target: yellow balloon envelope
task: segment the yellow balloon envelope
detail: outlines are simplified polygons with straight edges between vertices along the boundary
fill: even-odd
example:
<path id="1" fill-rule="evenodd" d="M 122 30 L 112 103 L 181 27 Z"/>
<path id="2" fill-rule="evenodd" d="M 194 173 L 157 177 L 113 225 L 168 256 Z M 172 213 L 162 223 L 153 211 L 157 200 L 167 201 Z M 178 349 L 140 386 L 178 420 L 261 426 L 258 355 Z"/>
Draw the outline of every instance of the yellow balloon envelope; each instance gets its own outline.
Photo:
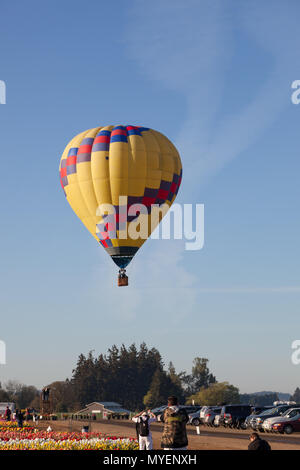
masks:
<path id="1" fill-rule="evenodd" d="M 158 131 L 138 126 L 110 126 L 93 128 L 79 134 L 70 141 L 63 153 L 60 163 L 60 181 L 66 197 L 73 210 L 90 232 L 105 249 L 122 271 L 130 262 L 135 254 L 158 224 L 162 217 L 153 222 L 154 208 L 164 207 L 168 209 L 174 201 L 181 183 L 182 173 L 181 159 L 177 150 L 170 140 Z M 138 230 L 142 225 L 143 229 Z"/>

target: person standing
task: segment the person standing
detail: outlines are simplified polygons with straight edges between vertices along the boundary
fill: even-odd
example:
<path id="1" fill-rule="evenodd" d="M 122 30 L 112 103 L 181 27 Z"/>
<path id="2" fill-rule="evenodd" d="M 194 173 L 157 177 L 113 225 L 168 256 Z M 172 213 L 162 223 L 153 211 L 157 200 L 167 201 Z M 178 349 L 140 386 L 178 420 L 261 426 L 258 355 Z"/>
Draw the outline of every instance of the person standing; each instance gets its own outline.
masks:
<path id="1" fill-rule="evenodd" d="M 269 451 L 272 449 L 271 448 L 268 442 L 260 438 L 260 436 L 256 433 L 252 433 L 250 436 L 250 443 L 248 447 L 248 450 L 261 451 Z"/>
<path id="2" fill-rule="evenodd" d="M 16 414 L 16 418 L 18 423 L 18 427 L 21 428 L 23 427 L 24 416 L 21 410 L 17 410 Z"/>
<path id="3" fill-rule="evenodd" d="M 187 448 L 188 442 L 186 430 L 186 425 L 189 419 L 188 415 L 184 408 L 180 408 L 178 405 L 178 399 L 174 396 L 170 396 L 168 399 L 168 405 L 161 417 L 161 421 L 164 423 L 164 427 L 161 442 L 161 447 L 165 450 L 186 450 Z"/>
<path id="4" fill-rule="evenodd" d="M 29 408 L 26 408 L 25 413 L 25 421 L 29 421 L 31 417 L 30 411 Z"/>
<path id="5" fill-rule="evenodd" d="M 45 401 L 49 401 L 50 388 L 49 387 L 45 387 L 42 391 L 42 400 Z"/>
<path id="6" fill-rule="evenodd" d="M 153 445 L 152 434 L 150 430 L 150 424 L 156 420 L 155 416 L 149 409 L 148 412 L 143 411 L 132 418 L 132 419 L 136 424 L 137 433 L 139 441 L 139 450 L 153 450 Z"/>
<path id="7" fill-rule="evenodd" d="M 11 411 L 8 405 L 5 412 L 5 415 L 6 421 L 10 421 L 11 417 Z"/>

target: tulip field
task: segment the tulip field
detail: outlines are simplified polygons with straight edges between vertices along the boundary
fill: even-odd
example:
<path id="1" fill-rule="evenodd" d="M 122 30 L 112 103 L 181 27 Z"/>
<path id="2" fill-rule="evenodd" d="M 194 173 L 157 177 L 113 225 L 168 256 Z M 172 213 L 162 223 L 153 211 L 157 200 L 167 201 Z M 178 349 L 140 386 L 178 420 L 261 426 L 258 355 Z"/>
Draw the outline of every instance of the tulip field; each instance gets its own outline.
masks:
<path id="1" fill-rule="evenodd" d="M 23 428 L 18 428 L 16 423 L 12 422 L 0 422 L 0 451 L 3 450 L 138 450 L 138 443 L 136 439 L 132 438 L 124 438 L 112 436 L 107 436 L 100 433 L 85 433 L 75 432 L 41 431 L 33 428 L 25 423 Z"/>
<path id="2" fill-rule="evenodd" d="M 24 430 L 29 431 L 33 431 L 34 429 L 35 428 L 31 425 L 25 422 L 24 421 L 23 428 L 18 428 L 18 423 L 15 421 L 1 421 L 0 419 L 0 433 L 7 431 L 15 430 L 16 431 Z"/>

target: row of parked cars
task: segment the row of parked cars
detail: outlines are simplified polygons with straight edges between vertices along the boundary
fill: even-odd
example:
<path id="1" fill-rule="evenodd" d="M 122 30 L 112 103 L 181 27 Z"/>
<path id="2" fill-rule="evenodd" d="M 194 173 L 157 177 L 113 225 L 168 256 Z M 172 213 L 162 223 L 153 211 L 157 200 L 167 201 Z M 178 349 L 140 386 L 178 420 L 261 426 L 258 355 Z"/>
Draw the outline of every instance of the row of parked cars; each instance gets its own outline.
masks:
<path id="1" fill-rule="evenodd" d="M 253 429 L 265 432 L 276 432 L 290 434 L 294 432 L 300 431 L 300 405 L 294 403 L 292 404 L 285 404 L 276 406 L 266 410 L 256 416 L 250 417 L 248 419 L 249 427 Z"/>
<path id="2" fill-rule="evenodd" d="M 287 402 L 285 403 L 279 403 L 272 406 L 259 407 L 248 405 L 199 406 L 184 406 L 189 416 L 189 423 L 195 426 L 204 425 L 216 427 L 221 426 L 239 429 L 251 429 L 255 431 L 266 432 L 276 432 L 290 434 L 294 432 L 300 431 L 300 406 L 294 402 Z M 158 422 L 166 406 L 153 409 L 152 412 L 156 415 Z"/>
<path id="3" fill-rule="evenodd" d="M 203 424 L 210 426 L 221 426 L 240 429 L 251 429 L 255 431 L 266 432 L 276 432 L 290 434 L 294 432 L 300 431 L 300 406 L 294 402 L 288 402 L 272 406 L 258 407 L 247 405 L 227 405 L 221 406 L 202 407 L 199 412 L 196 412 L 190 415 L 190 423 L 196 426 Z"/>

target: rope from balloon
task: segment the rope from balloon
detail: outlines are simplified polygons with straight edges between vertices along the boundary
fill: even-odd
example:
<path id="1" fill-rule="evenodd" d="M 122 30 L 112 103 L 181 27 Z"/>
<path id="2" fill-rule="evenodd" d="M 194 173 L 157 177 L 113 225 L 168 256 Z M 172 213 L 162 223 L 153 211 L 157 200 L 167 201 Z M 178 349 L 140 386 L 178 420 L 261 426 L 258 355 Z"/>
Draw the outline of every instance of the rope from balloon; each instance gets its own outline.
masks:
<path id="1" fill-rule="evenodd" d="M 126 269 L 122 268 L 119 270 L 118 281 L 118 286 L 128 286 L 128 276 L 126 274 Z"/>

